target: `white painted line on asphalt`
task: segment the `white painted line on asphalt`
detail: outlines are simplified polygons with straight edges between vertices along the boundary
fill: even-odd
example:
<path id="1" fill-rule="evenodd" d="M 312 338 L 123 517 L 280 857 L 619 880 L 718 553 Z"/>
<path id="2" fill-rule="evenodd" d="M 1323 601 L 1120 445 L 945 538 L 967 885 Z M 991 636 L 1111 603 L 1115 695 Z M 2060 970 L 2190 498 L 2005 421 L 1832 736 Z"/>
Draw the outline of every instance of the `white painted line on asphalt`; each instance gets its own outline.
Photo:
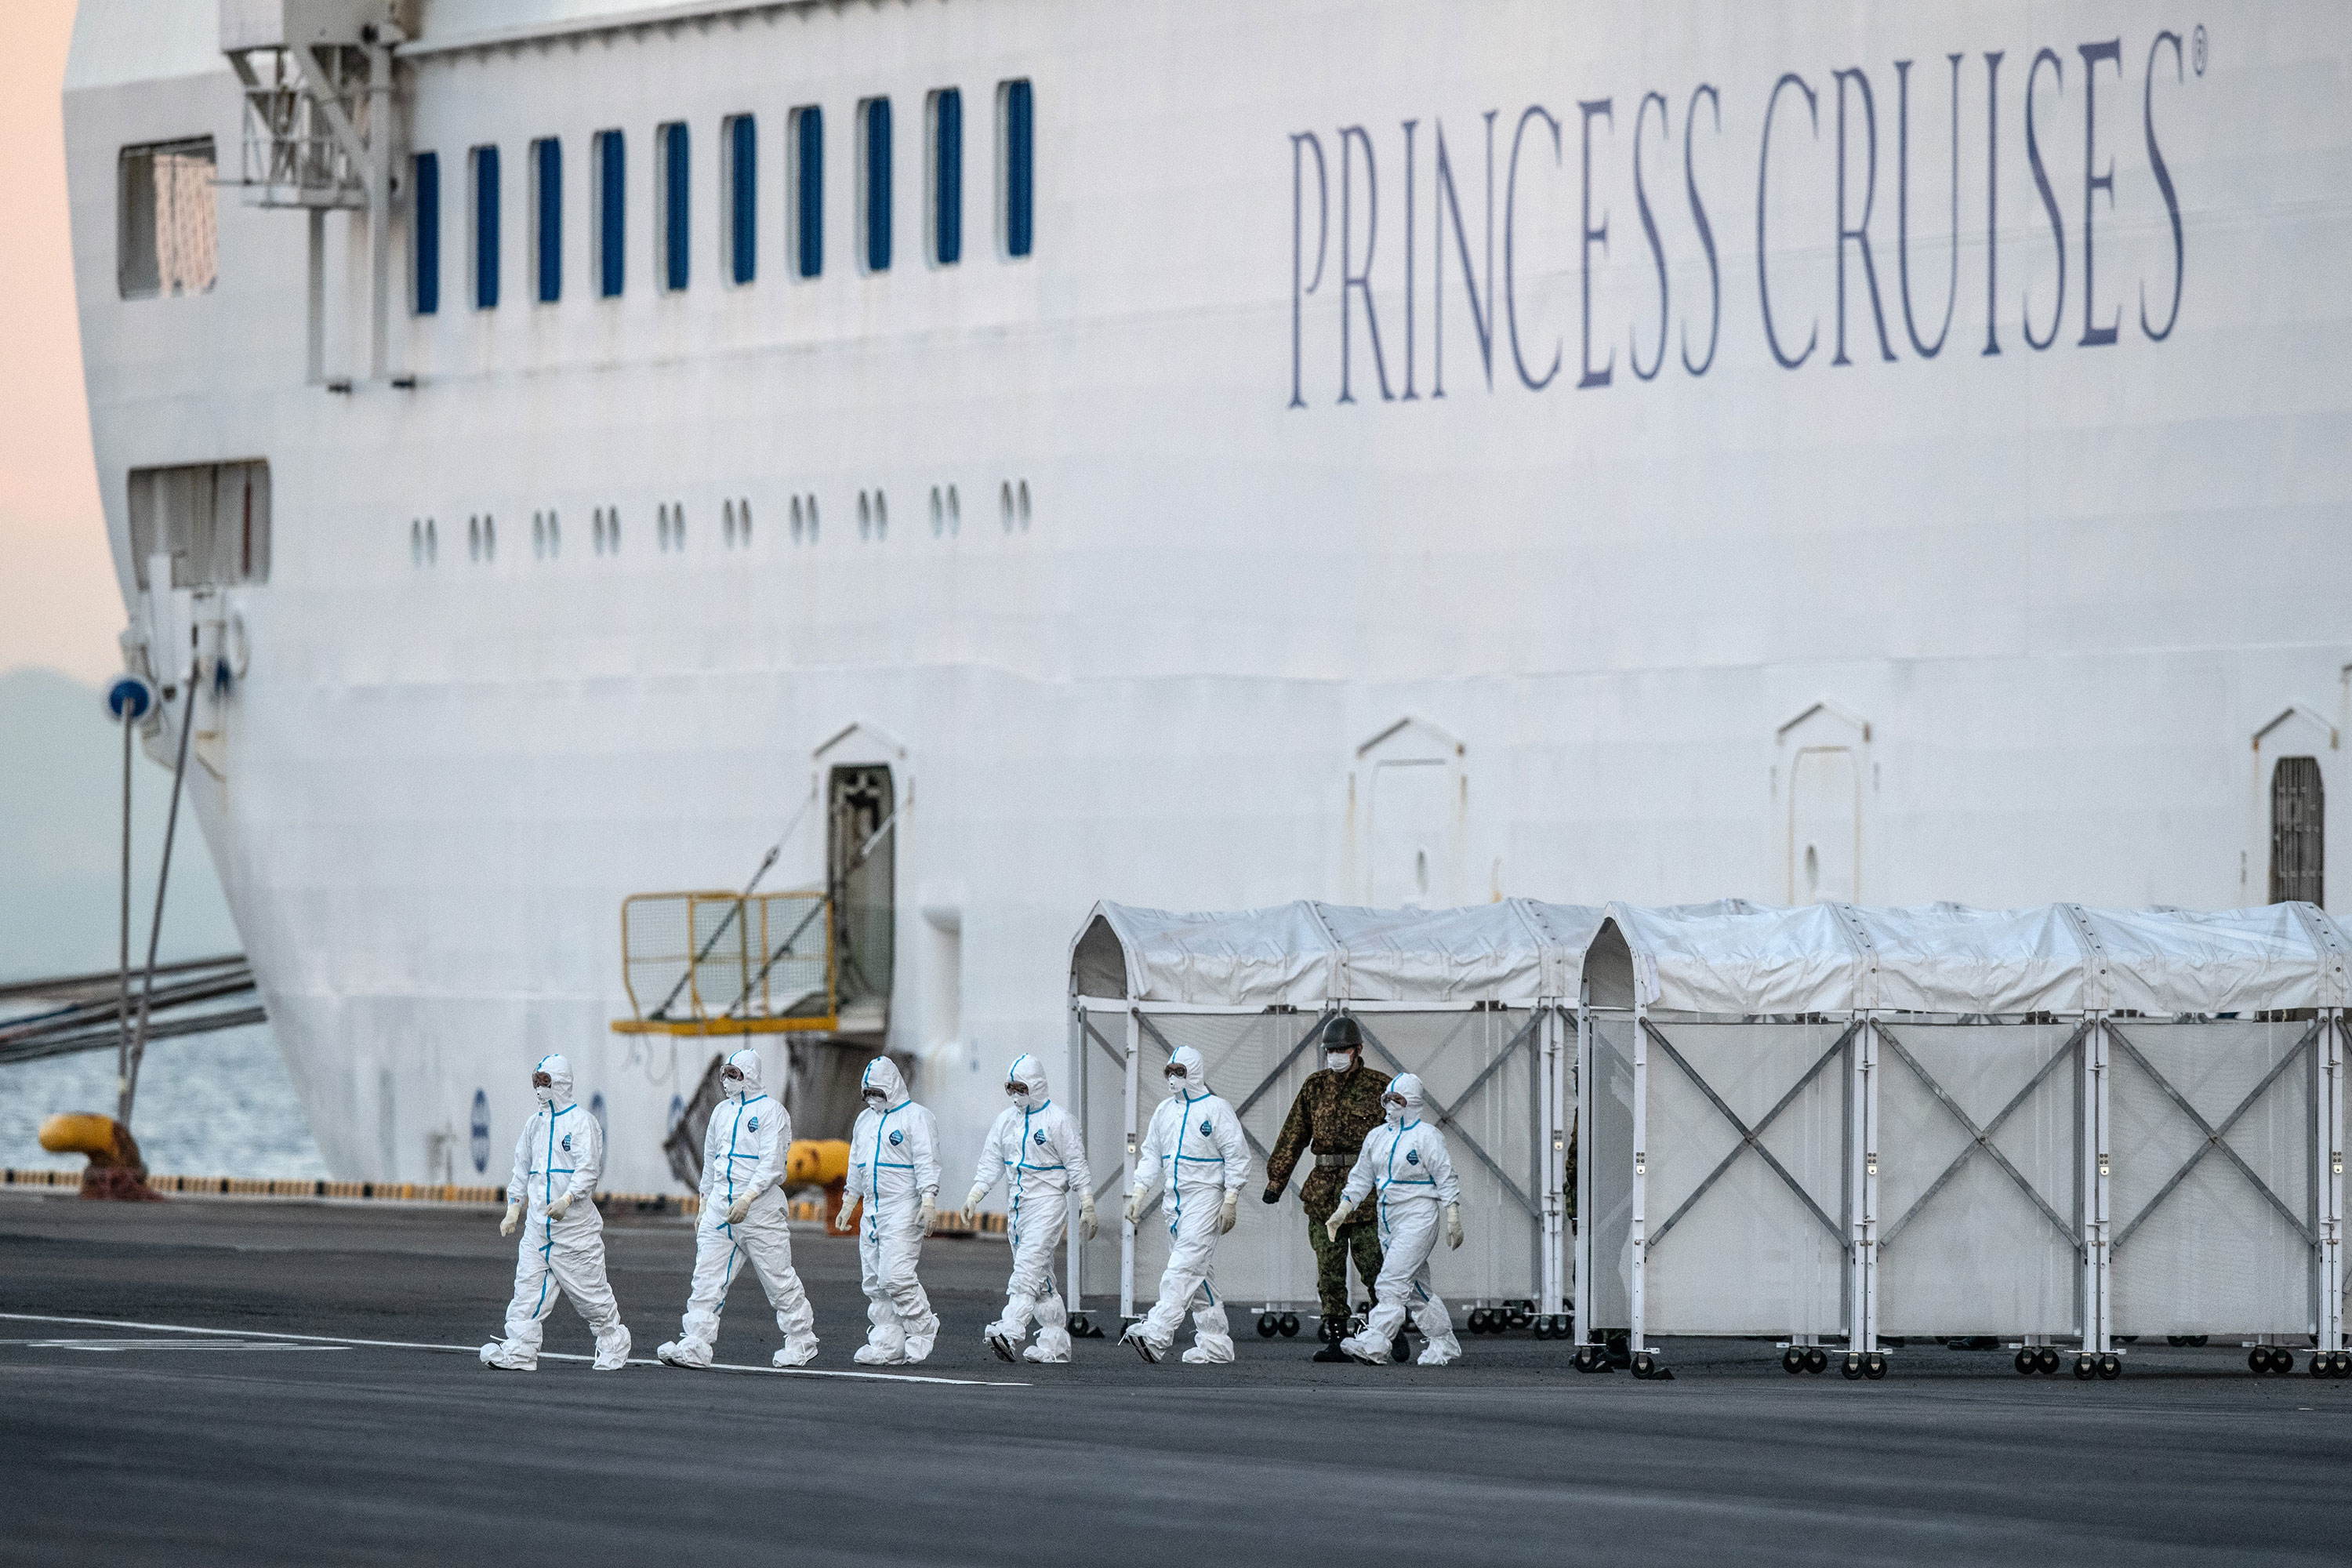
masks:
<path id="1" fill-rule="evenodd" d="M 317 1346 L 404 1349 L 478 1356 L 479 1346 L 415 1342 L 400 1342 L 253 1331 L 242 1331 L 90 1318 L 0 1312 L 0 1321 L 47 1323 L 231 1338 L 286 1341 Z M 700 1370 L 954 1386 L 1023 1388 L 1033 1386 L 1024 1383 L 904 1373 L 716 1363 Z M 593 1356 L 541 1352 L 541 1359 L 589 1363 Z M 650 1358 L 631 1358 L 629 1366 L 657 1366 L 663 1363 Z"/>
<path id="2" fill-rule="evenodd" d="M 166 1340 L 122 1338 L 95 1339 L 59 1338 L 33 1340 L 0 1339 L 0 1347 L 63 1350 L 107 1353 L 160 1350 L 178 1352 L 197 1351 L 302 1352 L 342 1352 L 352 1346 L 320 1343 L 291 1343 L 276 1341 L 196 1339 Z"/>

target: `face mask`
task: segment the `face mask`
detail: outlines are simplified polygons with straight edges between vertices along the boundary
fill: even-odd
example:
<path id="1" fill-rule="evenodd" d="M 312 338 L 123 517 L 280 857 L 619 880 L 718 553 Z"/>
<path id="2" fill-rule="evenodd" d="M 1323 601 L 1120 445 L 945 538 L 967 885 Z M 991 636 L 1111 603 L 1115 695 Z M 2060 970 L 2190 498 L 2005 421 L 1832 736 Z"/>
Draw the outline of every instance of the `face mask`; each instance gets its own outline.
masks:
<path id="1" fill-rule="evenodd" d="M 1173 1073 L 1167 1076 L 1167 1082 L 1170 1094 L 1177 1096 L 1184 1095 L 1187 1090 L 1188 1081 L 1185 1076 L 1181 1073 Z"/>
<path id="2" fill-rule="evenodd" d="M 1326 1062 L 1328 1069 L 1337 1072 L 1345 1072 L 1352 1067 L 1355 1059 L 1354 1053 L 1343 1051 L 1339 1052 L 1327 1052 Z"/>
<path id="3" fill-rule="evenodd" d="M 1406 1109 L 1405 1104 L 1402 1099 L 1391 1098 L 1382 1101 L 1387 1123 L 1393 1128 L 1402 1124 Z"/>
<path id="4" fill-rule="evenodd" d="M 866 1103 L 877 1110 L 883 1109 L 887 1103 L 887 1096 L 877 1090 L 869 1090 L 864 1096 Z"/>
<path id="5" fill-rule="evenodd" d="M 730 1067 L 722 1072 L 722 1091 L 730 1096 L 740 1095 L 746 1084 L 743 1076 L 740 1070 Z"/>
<path id="6" fill-rule="evenodd" d="M 1008 1082 L 1006 1086 L 1006 1094 L 1016 1105 L 1026 1106 L 1029 1093 L 1027 1086 L 1018 1082 Z"/>

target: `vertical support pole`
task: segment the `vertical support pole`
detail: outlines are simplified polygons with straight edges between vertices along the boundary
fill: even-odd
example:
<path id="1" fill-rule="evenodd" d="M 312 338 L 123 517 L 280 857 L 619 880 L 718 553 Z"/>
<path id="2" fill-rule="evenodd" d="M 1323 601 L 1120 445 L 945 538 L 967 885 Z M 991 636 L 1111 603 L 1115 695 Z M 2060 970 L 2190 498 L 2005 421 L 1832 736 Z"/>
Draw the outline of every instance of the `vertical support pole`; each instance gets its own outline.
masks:
<path id="1" fill-rule="evenodd" d="M 1874 1018 L 1862 1018 L 1846 1067 L 1853 1118 L 1850 1128 L 1853 1143 L 1846 1152 L 1846 1349 L 1868 1352 L 1879 1348 L 1879 1026 Z"/>
<path id="2" fill-rule="evenodd" d="M 1559 1011 L 1554 1003 L 1538 1002 L 1540 1037 L 1542 1120 L 1538 1157 L 1544 1162 L 1543 1212 L 1538 1289 L 1538 1310 L 1548 1313 L 1558 1309 L 1561 1296 L 1560 1255 L 1565 1151 L 1564 1111 L 1561 1100 L 1561 1034 Z"/>
<path id="3" fill-rule="evenodd" d="M 1591 1237 L 1592 1152 L 1590 1142 L 1580 1136 L 1581 1129 L 1592 1124 L 1591 1111 L 1593 1045 L 1589 984 L 1580 984 L 1577 1016 L 1575 1100 L 1577 1218 L 1574 1223 L 1573 1301 L 1574 1324 L 1579 1342 L 1591 1342 L 1593 1264 Z"/>
<path id="4" fill-rule="evenodd" d="M 2345 1023 L 2341 1010 L 2330 1010 L 2322 1033 L 2321 1127 L 2325 1164 L 2322 1169 L 2322 1212 L 2320 1215 L 2322 1303 L 2319 1317 L 2319 1347 L 2336 1352 L 2345 1349 L 2343 1235 L 2345 1110 Z"/>
<path id="5" fill-rule="evenodd" d="M 1632 1116 L 1633 1171 L 1629 1237 L 1630 1268 L 1630 1322 L 1629 1351 L 1635 1353 L 1649 1348 L 1644 1338 L 1646 1266 L 1646 1121 L 1647 1098 L 1646 1005 L 1637 998 L 1633 1016 L 1633 1097 Z"/>
<path id="6" fill-rule="evenodd" d="M 377 41 L 368 50 L 370 64 L 366 183 L 371 267 L 370 379 L 381 383 L 388 377 L 390 268 L 391 156 L 393 139 L 393 48 L 388 42 Z"/>
<path id="7" fill-rule="evenodd" d="M 1066 1076 L 1061 1080 L 1071 1085 L 1083 1147 L 1087 1133 L 1090 1100 L 1087 1091 L 1087 1068 L 1085 1034 L 1086 1018 L 1074 989 L 1068 1005 Z M 1078 1205 L 1071 1203 L 1066 1191 L 1066 1284 L 1065 1298 L 1070 1311 L 1083 1311 L 1083 1247 Z"/>
<path id="8" fill-rule="evenodd" d="M 2107 1024 L 2103 1016 L 2095 1020 L 2084 1042 L 2087 1094 L 2085 1110 L 2089 1150 L 2085 1247 L 2087 1268 L 2084 1350 L 2095 1354 L 2111 1351 L 2111 1153 Z"/>
<path id="9" fill-rule="evenodd" d="M 306 213 L 308 226 L 308 312 L 306 376 L 308 384 L 315 387 L 324 384 L 325 279 L 325 212 L 314 206 Z"/>
<path id="10" fill-rule="evenodd" d="M 1139 1059 L 1140 1029 L 1136 1011 L 1131 1004 L 1127 1014 L 1124 1038 L 1122 1197 L 1133 1188 L 1139 1148 L 1138 1111 L 1139 1106 Z M 1135 1317 L 1135 1223 L 1122 1216 L 1119 1313 L 1123 1322 Z"/>
<path id="11" fill-rule="evenodd" d="M 120 910 L 120 961 L 118 1003 L 118 1116 L 127 1121 L 130 1095 L 131 1016 L 130 993 L 131 889 L 132 870 L 131 844 L 132 732 L 136 721 L 129 697 L 122 700 L 121 714 L 123 732 L 121 816 L 121 872 Z"/>

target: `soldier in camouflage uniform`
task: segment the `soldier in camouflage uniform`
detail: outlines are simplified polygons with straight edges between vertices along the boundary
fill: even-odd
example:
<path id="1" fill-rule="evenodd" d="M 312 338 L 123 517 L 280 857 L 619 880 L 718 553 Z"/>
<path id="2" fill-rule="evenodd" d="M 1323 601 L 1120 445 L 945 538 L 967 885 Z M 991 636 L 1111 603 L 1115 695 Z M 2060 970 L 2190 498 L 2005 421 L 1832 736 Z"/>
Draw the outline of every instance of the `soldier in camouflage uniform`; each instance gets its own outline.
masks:
<path id="1" fill-rule="evenodd" d="M 1386 1078 L 1363 1066 L 1360 1031 L 1354 1019 L 1342 1016 L 1327 1024 L 1322 1041 L 1329 1066 L 1309 1075 L 1302 1085 L 1268 1159 L 1265 1203 L 1278 1203 L 1296 1166 L 1311 1143 L 1313 1166 L 1300 1191 L 1318 1265 L 1318 1283 L 1326 1342 L 1315 1361 L 1346 1361 L 1336 1346 L 1348 1321 L 1347 1263 L 1351 1247 L 1359 1274 L 1368 1289 L 1381 1271 L 1382 1257 L 1377 1225 L 1369 1214 L 1340 1228 L 1336 1241 L 1327 1235 L 1324 1223 L 1338 1206 L 1342 1187 L 1369 1132 L 1385 1119 L 1381 1102 Z"/>

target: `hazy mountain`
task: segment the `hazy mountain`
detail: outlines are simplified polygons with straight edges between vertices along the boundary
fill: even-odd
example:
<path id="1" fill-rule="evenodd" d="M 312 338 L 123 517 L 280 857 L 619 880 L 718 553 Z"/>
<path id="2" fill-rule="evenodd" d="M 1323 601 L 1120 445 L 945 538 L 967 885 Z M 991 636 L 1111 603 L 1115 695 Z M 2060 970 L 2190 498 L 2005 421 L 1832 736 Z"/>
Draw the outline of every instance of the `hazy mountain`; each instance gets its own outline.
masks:
<path id="1" fill-rule="evenodd" d="M 105 713 L 100 691 L 49 669 L 21 668 L 0 676 L 0 980 L 108 968 L 117 962 L 121 864 L 121 731 Z M 200 831 L 184 801 L 163 927 L 161 954 L 164 960 L 234 952 L 241 947 Z M 133 753 L 133 963 L 142 962 L 171 789 L 169 772 Z"/>

